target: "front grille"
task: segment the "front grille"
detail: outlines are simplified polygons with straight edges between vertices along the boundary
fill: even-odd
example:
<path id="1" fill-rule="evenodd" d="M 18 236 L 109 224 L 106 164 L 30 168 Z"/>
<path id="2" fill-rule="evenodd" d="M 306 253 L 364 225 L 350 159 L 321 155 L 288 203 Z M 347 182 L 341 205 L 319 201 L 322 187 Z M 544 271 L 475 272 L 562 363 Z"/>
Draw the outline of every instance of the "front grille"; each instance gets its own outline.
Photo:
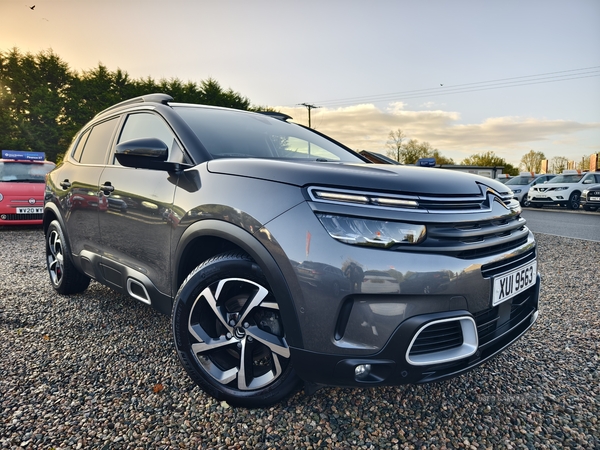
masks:
<path id="1" fill-rule="evenodd" d="M 474 314 L 474 318 L 476 323 L 479 341 L 479 348 L 483 350 L 496 339 L 515 327 L 535 311 L 536 307 L 533 303 L 533 299 L 535 291 L 535 285 L 509 300 L 493 308 Z"/>
<path id="2" fill-rule="evenodd" d="M 531 250 L 515 256 L 492 263 L 483 265 L 481 269 L 484 278 L 490 278 L 502 274 L 533 261 L 536 257 L 536 248 L 532 248 Z"/>
<path id="3" fill-rule="evenodd" d="M 463 344 L 463 338 L 462 329 L 459 321 L 455 320 L 431 325 L 421 332 L 411 347 L 410 356 L 432 353 L 447 350 L 452 348 L 459 347 Z"/>
<path id="4" fill-rule="evenodd" d="M 3 214 L 2 217 L 3 220 L 11 221 L 22 220 L 42 220 L 43 216 L 43 214 L 39 213 L 41 214 Z"/>

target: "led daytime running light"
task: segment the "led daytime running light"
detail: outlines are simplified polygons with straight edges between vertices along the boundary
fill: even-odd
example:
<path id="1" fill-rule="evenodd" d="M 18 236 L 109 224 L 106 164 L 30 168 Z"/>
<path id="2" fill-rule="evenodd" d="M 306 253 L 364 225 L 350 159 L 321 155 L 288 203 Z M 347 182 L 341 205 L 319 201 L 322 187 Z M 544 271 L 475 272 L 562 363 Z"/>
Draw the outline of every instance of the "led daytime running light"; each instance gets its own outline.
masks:
<path id="1" fill-rule="evenodd" d="M 417 201 L 390 197 L 373 196 L 366 194 L 357 194 L 342 192 L 315 190 L 314 189 L 313 194 L 316 198 L 328 201 L 344 202 L 349 203 L 354 203 L 368 205 L 374 205 L 388 207 L 401 207 L 416 208 L 419 206 Z"/>

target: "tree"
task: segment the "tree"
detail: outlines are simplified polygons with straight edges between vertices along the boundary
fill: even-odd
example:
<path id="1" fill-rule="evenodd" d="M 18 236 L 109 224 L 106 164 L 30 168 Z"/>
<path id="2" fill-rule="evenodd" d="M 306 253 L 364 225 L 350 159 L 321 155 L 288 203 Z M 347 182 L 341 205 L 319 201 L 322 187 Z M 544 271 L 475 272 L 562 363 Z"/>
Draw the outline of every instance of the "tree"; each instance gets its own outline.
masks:
<path id="1" fill-rule="evenodd" d="M 404 162 L 401 160 L 401 156 L 403 148 L 403 141 L 406 136 L 404 132 L 399 128 L 395 131 L 390 131 L 386 145 L 388 149 L 387 154 L 390 158 L 394 159 L 399 162 Z"/>
<path id="2" fill-rule="evenodd" d="M 590 169 L 590 156 L 583 156 L 581 161 L 582 162 L 578 163 L 578 169 L 584 171 L 589 171 Z"/>
<path id="3" fill-rule="evenodd" d="M 565 157 L 559 156 L 557 157 L 553 157 L 550 161 L 549 168 L 551 173 L 558 174 L 562 173 L 567 167 L 568 165 L 568 159 Z"/>
<path id="4" fill-rule="evenodd" d="M 250 100 L 231 89 L 224 90 L 216 80 L 210 78 L 198 84 L 190 81 L 184 82 L 176 78 L 157 82 L 150 77 L 132 80 L 127 73 L 119 68 L 113 72 L 100 62 L 96 68 L 79 73 L 71 71 L 66 63 L 50 50 L 40 52 L 34 55 L 30 53 L 23 54 L 16 48 L 6 52 L 0 51 L 0 147 L 6 149 L 44 151 L 48 160 L 59 161 L 77 131 L 99 112 L 112 105 L 127 99 L 155 92 L 163 92 L 170 95 L 178 102 L 200 103 L 246 110 L 250 108 Z"/>
<path id="5" fill-rule="evenodd" d="M 440 154 L 439 150 L 435 149 L 434 149 L 431 154 L 431 158 L 432 157 L 436 159 L 436 164 L 441 165 L 454 165 L 455 163 L 453 159 L 451 158 L 446 157 Z"/>
<path id="6" fill-rule="evenodd" d="M 546 158 L 543 152 L 535 152 L 534 150 L 530 150 L 529 152 L 522 157 L 520 167 L 526 171 L 531 172 L 540 173 L 542 166 L 542 160 L 545 160 Z"/>
<path id="7" fill-rule="evenodd" d="M 415 164 L 420 158 L 435 158 L 437 164 L 455 164 L 451 158 L 446 158 L 440 154 L 439 150 L 432 147 L 430 143 L 425 141 L 421 143 L 415 139 L 410 139 L 408 142 L 404 143 L 406 135 L 400 128 L 395 131 L 391 131 L 388 136 L 388 140 L 386 144 L 387 148 L 387 156 L 403 164 Z"/>
<path id="8" fill-rule="evenodd" d="M 518 169 L 506 161 L 505 159 L 498 156 L 492 151 L 489 151 L 484 153 L 472 155 L 461 162 L 461 165 L 481 166 L 490 167 L 504 167 L 504 173 L 511 175 L 518 175 L 519 172 Z"/>

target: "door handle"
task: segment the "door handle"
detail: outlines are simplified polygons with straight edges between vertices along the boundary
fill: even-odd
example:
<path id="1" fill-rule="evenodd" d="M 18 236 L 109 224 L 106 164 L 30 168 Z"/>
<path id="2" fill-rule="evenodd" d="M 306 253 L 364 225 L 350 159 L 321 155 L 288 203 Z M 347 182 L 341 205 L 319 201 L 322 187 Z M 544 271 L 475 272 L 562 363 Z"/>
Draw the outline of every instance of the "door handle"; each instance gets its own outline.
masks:
<path id="1" fill-rule="evenodd" d="M 105 182 L 100 188 L 103 192 L 106 195 L 110 195 L 110 193 L 114 191 L 115 188 L 114 188 L 110 182 Z"/>
<path id="2" fill-rule="evenodd" d="M 65 190 L 71 187 L 71 184 L 68 179 L 63 180 L 65 181 L 60 182 L 60 186 Z"/>

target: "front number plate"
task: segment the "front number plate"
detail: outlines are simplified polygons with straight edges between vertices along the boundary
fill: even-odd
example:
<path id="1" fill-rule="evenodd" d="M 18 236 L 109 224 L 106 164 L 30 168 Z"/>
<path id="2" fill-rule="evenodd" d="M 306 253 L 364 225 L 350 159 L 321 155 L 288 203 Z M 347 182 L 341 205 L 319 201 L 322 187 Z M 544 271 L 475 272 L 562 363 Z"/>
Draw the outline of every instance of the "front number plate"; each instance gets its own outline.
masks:
<path id="1" fill-rule="evenodd" d="M 592 201 L 600 201 L 600 197 L 590 197 L 589 200 Z"/>
<path id="2" fill-rule="evenodd" d="M 43 208 L 41 207 L 20 207 L 16 208 L 16 213 L 19 214 L 39 214 L 43 213 Z"/>
<path id="3" fill-rule="evenodd" d="M 495 278 L 494 278 L 493 301 L 492 306 L 495 306 L 515 296 L 521 292 L 532 286 L 536 283 L 537 273 L 537 261 L 535 260 L 527 264 Z"/>

